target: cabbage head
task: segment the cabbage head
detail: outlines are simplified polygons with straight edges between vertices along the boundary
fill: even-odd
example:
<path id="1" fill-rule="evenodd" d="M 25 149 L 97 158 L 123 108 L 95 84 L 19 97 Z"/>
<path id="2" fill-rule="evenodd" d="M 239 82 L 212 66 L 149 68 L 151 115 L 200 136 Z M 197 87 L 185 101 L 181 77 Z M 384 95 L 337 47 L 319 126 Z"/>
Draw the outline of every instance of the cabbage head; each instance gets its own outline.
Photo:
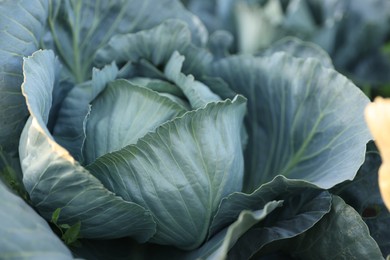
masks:
<path id="1" fill-rule="evenodd" d="M 5 151 L 20 161 L 21 171 L 17 177 L 28 195 L 26 199 L 44 219 L 66 229 L 77 226 L 81 246 L 68 245 L 75 257 L 108 259 L 117 251 L 132 257 L 192 259 L 201 258 L 223 259 L 227 257 L 241 259 L 282 249 L 297 257 L 328 254 L 329 250 L 321 245 L 330 245 L 347 254 L 352 250 L 342 248 L 337 241 L 350 245 L 355 255 L 376 257 L 381 254 L 359 215 L 340 198 L 330 193 L 329 189 L 342 182 L 353 179 L 364 160 L 366 143 L 371 138 L 363 119 L 363 110 L 369 99 L 346 78 L 334 70 L 329 58 L 324 52 L 303 43 L 296 43 L 299 47 L 288 51 L 272 50 L 260 57 L 228 54 L 225 34 L 216 34 L 209 39 L 203 24 L 177 1 L 39 1 L 39 6 L 28 5 L 28 1 L 21 0 L 0 5 L 2 14 L 11 9 L 19 12 L 20 20 L 7 19 L 5 38 L 16 41 L 12 47 L 0 37 L 2 53 L 11 59 L 1 61 L 11 72 L 5 73 L 0 90 L 5 97 L 0 106 L 9 108 L 12 113 L 0 115 L 1 124 L 6 126 L 0 130 L 1 144 Z M 320 237 L 312 247 L 305 247 L 316 235 Z M 0 233 L 11 222 L 0 223 Z M 56 240 L 56 249 L 64 251 L 62 245 Z M 114 243 L 112 251 L 101 249 Z M 12 239 L 18 239 L 19 233 L 14 231 Z M 17 132 L 7 134 L 13 126 Z M 9 124 L 11 117 L 17 123 Z M 23 10 L 16 8 L 25 3 Z M 25 11 L 31 16 L 21 16 Z"/>

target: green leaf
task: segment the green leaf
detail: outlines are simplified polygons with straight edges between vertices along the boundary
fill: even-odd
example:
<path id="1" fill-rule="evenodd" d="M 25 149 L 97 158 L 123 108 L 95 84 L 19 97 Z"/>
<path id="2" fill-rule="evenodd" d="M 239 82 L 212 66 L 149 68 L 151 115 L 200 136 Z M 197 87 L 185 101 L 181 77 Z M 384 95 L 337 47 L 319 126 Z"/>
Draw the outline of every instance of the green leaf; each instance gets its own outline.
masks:
<path id="1" fill-rule="evenodd" d="M 0 148 L 0 180 L 18 195 L 25 200 L 28 201 L 28 196 L 23 184 L 22 179 L 23 175 L 21 169 L 19 157 L 6 152 Z"/>
<path id="2" fill-rule="evenodd" d="M 80 234 L 81 222 L 79 221 L 74 224 L 71 226 L 68 224 L 62 224 L 58 225 L 58 221 L 60 216 L 61 208 L 58 208 L 53 212 L 51 221 L 50 222 L 52 223 L 58 228 L 62 235 L 61 238 L 64 242 L 66 245 L 70 246 L 74 245 L 79 244 L 79 243 L 78 239 L 81 237 Z"/>
<path id="3" fill-rule="evenodd" d="M 20 135 L 28 116 L 28 112 L 22 95 L 20 87 L 23 81 L 22 66 L 23 60 L 23 56 L 28 56 L 38 49 L 39 41 L 44 31 L 45 23 L 47 17 L 48 5 L 47 0 L 39 0 L 34 2 L 27 0 L 16 0 L 14 1 L 2 1 L 0 5 L 0 126 L 0 145 L 6 151 L 14 154 L 17 153 L 17 147 Z"/>
<path id="4" fill-rule="evenodd" d="M 8 190 L 4 184 L 0 181 L 0 210 L 0 250 L 2 259 L 65 259 L 73 259 L 72 254 L 61 241 L 52 231 L 46 221 L 42 218 L 20 198 Z"/>
<path id="5" fill-rule="evenodd" d="M 59 227 L 63 229 L 69 229 L 71 226 L 68 224 L 60 224 Z"/>
<path id="6" fill-rule="evenodd" d="M 331 211 L 318 223 L 314 227 L 292 241 L 289 241 L 287 249 L 294 258 L 305 259 L 384 259 L 378 246 L 375 241 L 370 235 L 367 227 L 364 222 L 356 211 L 345 203 L 340 197 L 334 196 Z"/>
<path id="7" fill-rule="evenodd" d="M 284 53 L 277 53 L 268 57 L 256 58 L 241 56 L 230 57 L 219 61 L 213 66 L 212 76 L 218 76 L 226 82 L 233 91 L 248 97 L 248 113 L 245 123 L 249 138 L 245 154 L 246 173 L 245 178 L 245 191 L 250 192 L 280 174 L 292 179 L 301 179 L 312 183 L 322 188 L 329 188 L 348 179 L 353 179 L 358 169 L 364 160 L 365 146 L 371 137 L 364 122 L 363 111 L 369 100 L 363 93 L 346 78 L 333 70 L 325 68 L 316 59 L 304 59 L 294 58 Z"/>
<path id="8" fill-rule="evenodd" d="M 150 133 L 139 139 L 137 144 L 128 146 L 119 151 L 107 154 L 99 158 L 92 164 L 87 167 L 106 187 L 128 201 L 132 201 L 150 210 L 157 222 L 157 234 L 150 240 L 155 243 L 172 245 L 185 249 L 192 249 L 198 247 L 206 239 L 208 228 L 222 198 L 235 191 L 239 191 L 242 187 L 243 161 L 241 149 L 240 131 L 246 105 L 244 97 L 238 96 L 232 101 L 228 100 L 216 103 L 210 103 L 204 108 L 189 112 L 158 127 L 155 132 Z"/>
<path id="9" fill-rule="evenodd" d="M 81 222 L 79 221 L 73 225 L 68 228 L 63 235 L 62 238 L 64 240 L 65 244 L 70 245 L 74 244 L 80 237 Z"/>
<path id="10" fill-rule="evenodd" d="M 109 84 L 108 86 L 92 103 L 91 111 L 85 123 L 86 127 L 86 138 L 83 146 L 84 162 L 87 165 L 94 162 L 97 158 L 111 152 L 117 151 L 126 146 L 131 144 L 135 144 L 138 140 L 149 132 L 154 130 L 160 125 L 183 114 L 186 111 L 168 98 L 148 89 L 134 85 L 124 80 L 119 80 Z"/>
<path id="11" fill-rule="evenodd" d="M 23 93 L 26 97 L 29 110 L 31 114 L 22 134 L 19 150 L 23 174 L 23 181 L 32 202 L 44 218 L 50 220 L 55 210 L 61 207 L 61 215 L 58 220 L 59 224 L 73 224 L 81 220 L 81 236 L 88 238 L 113 238 L 127 236 L 131 236 L 140 241 L 147 241 L 155 232 L 155 222 L 149 212 L 135 203 L 127 202 L 109 191 L 71 156 L 65 149 L 56 143 L 46 127 L 47 117 L 50 111 L 51 105 L 50 99 L 54 80 L 55 59 L 51 51 L 37 51 L 34 55 L 25 60 L 24 68 L 35 68 L 25 70 L 25 80 L 23 86 Z"/>
<path id="12" fill-rule="evenodd" d="M 90 78 L 90 72 L 94 64 L 94 61 L 97 50 L 106 44 L 114 35 L 119 34 L 130 33 L 152 28 L 167 19 L 172 18 L 183 20 L 188 24 L 193 36 L 193 42 L 202 45 L 206 42 L 207 36 L 207 32 L 197 17 L 190 13 L 181 5 L 179 1 L 165 0 L 156 2 L 149 0 L 136 0 L 126 1 L 122 0 L 108 1 L 82 1 L 74 0 L 68 1 L 50 0 L 50 13 L 48 22 L 51 33 L 51 38 L 46 37 L 43 47 L 54 49 L 69 72 L 72 76 L 75 82 L 80 83 Z M 171 37 L 167 35 L 164 37 Z"/>
<path id="13" fill-rule="evenodd" d="M 57 224 L 60 214 L 61 210 L 61 208 L 57 208 L 53 213 L 52 215 L 51 222 L 55 224 Z"/>

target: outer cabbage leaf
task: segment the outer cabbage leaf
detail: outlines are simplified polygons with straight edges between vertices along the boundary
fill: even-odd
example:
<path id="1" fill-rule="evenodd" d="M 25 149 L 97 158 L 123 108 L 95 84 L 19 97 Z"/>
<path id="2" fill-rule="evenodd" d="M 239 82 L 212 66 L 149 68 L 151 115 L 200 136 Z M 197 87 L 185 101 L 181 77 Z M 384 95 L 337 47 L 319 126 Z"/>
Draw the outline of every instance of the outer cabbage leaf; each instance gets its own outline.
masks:
<path id="1" fill-rule="evenodd" d="M 260 222 L 277 208 L 282 206 L 282 201 L 272 201 L 266 204 L 264 208 L 254 211 L 244 211 L 231 225 L 220 232 L 211 239 L 196 249 L 189 251 L 180 250 L 176 248 L 167 246 L 162 246 L 154 244 L 137 244 L 127 239 L 104 241 L 80 240 L 84 247 L 72 249 L 76 256 L 88 259 L 105 259 L 109 258 L 114 260 L 137 259 L 181 259 L 185 260 L 206 259 L 224 259 L 227 254 L 227 250 L 231 248 L 239 237 L 249 228 Z"/>
<path id="2" fill-rule="evenodd" d="M 27 0 L 9 0 L 1 2 L 0 9 L 0 126 L 0 144 L 7 152 L 16 153 L 21 131 L 28 116 L 28 112 L 22 95 L 20 87 L 23 81 L 22 66 L 22 57 L 30 55 L 38 49 L 40 37 L 43 33 L 48 9 L 48 1 L 44 0 L 39 0 L 34 2 Z"/>
<path id="3" fill-rule="evenodd" d="M 288 239 L 296 237 L 310 230 L 322 220 L 331 209 L 332 205 L 332 197 L 327 191 L 311 190 L 309 189 L 290 196 L 286 196 L 286 200 L 284 200 L 283 207 L 278 208 L 274 211 L 264 220 L 244 234 L 237 242 L 228 254 L 228 259 L 248 259 L 256 255 L 263 255 L 271 251 L 284 249 L 281 245 Z"/>
<path id="4" fill-rule="evenodd" d="M 242 211 L 237 219 L 234 221 L 227 227 L 214 236 L 200 247 L 189 252 L 185 252 L 166 248 L 155 248 L 153 253 L 145 256 L 145 259 L 152 259 L 158 257 L 161 259 L 184 259 L 188 260 L 201 259 L 212 259 L 219 260 L 226 259 L 228 255 L 228 251 L 233 247 L 239 238 L 255 225 L 262 222 L 270 214 L 278 208 L 282 207 L 284 201 L 270 201 L 262 208 L 254 211 L 246 210 Z"/>
<path id="5" fill-rule="evenodd" d="M 260 209 L 266 205 L 269 201 L 278 200 L 284 200 L 288 201 L 290 198 L 302 193 L 312 194 L 317 192 L 315 186 L 305 181 L 299 180 L 291 180 L 279 175 L 269 182 L 260 186 L 253 193 L 249 194 L 238 192 L 233 193 L 223 199 L 210 227 L 209 236 L 210 237 L 217 233 L 236 219 L 243 210 L 255 210 Z M 321 218 L 320 214 L 317 218 Z"/>
<path id="6" fill-rule="evenodd" d="M 51 97 L 54 85 L 56 64 L 53 52 L 49 51 L 38 51 L 24 61 L 25 80 L 23 84 L 23 90 L 31 116 L 22 133 L 19 150 L 23 172 L 23 181 L 33 203 L 44 218 L 50 220 L 53 213 L 57 208 L 62 208 L 59 223 L 73 224 L 81 220 L 81 233 L 82 237 L 106 238 L 113 238 L 125 236 L 131 236 L 140 241 L 147 241 L 155 232 L 155 223 L 149 212 L 140 206 L 126 201 L 107 190 L 104 186 L 76 161 L 70 155 L 66 150 L 55 142 L 46 126 L 51 107 Z"/>
<path id="7" fill-rule="evenodd" d="M 294 258 L 305 259 L 384 259 L 376 242 L 370 235 L 367 227 L 357 212 L 343 201 L 340 197 L 333 196 L 332 210 L 318 223 L 314 227 L 295 239 L 288 241 L 286 249 Z"/>
<path id="8" fill-rule="evenodd" d="M 159 24 L 163 21 L 170 18 L 175 18 L 183 20 L 189 24 L 193 37 L 193 42 L 203 46 L 207 39 L 207 32 L 199 19 L 184 8 L 179 1 L 165 0 L 156 2 L 149 0 L 144 1 L 139 0 L 123 1 L 125 0 L 105 1 L 82 1 L 74 0 L 68 1 L 50 0 L 50 13 L 48 22 L 51 35 L 46 35 L 44 47 L 47 48 L 55 49 L 68 70 L 73 77 L 74 81 L 79 83 L 84 81 L 90 77 L 90 71 L 93 67 L 95 55 L 97 50 L 108 42 L 113 35 L 140 31 L 150 28 Z M 164 37 L 171 37 L 168 34 Z"/>
<path id="9" fill-rule="evenodd" d="M 159 126 L 156 130 L 139 139 L 135 145 L 130 145 L 118 151 L 104 155 L 87 167 L 106 187 L 128 201 L 132 201 L 150 210 L 157 221 L 157 233 L 150 241 L 155 243 L 172 245 L 185 249 L 194 249 L 204 242 L 208 233 L 208 228 L 222 198 L 235 191 L 240 191 L 242 187 L 243 175 L 243 163 L 240 134 L 246 103 L 244 97 L 238 96 L 234 100 L 207 104 L 204 108 L 188 112 L 182 116 Z"/>
<path id="10" fill-rule="evenodd" d="M 364 220 L 368 227 L 371 235 L 376 241 L 381 250 L 383 255 L 386 256 L 390 254 L 390 242 L 388 238 L 390 235 L 390 229 L 388 228 L 390 224 L 390 215 L 388 210 L 384 204 L 383 200 L 379 191 L 378 182 L 378 170 L 381 163 L 381 159 L 379 154 L 376 149 L 368 148 L 371 150 L 367 153 L 365 162 L 359 171 L 355 179 L 351 182 L 346 182 L 339 185 L 332 189 L 332 193 L 341 197 L 346 203 L 354 208 Z"/>
<path id="11" fill-rule="evenodd" d="M 43 219 L 19 197 L 8 190 L 4 184 L 0 181 L 0 217 L 1 221 L 0 226 L 0 250 L 2 259 L 73 259 L 72 255 L 65 245 L 61 241 L 52 231 L 44 219 Z"/>
<path id="12" fill-rule="evenodd" d="M 251 228 L 263 220 L 272 212 L 277 208 L 282 206 L 283 201 L 269 201 L 263 209 L 254 211 L 246 210 L 242 211 L 239 216 L 237 220 L 230 225 L 227 229 L 226 234 L 220 246 L 208 256 L 206 256 L 210 259 L 225 259 L 227 256 L 229 251 L 235 244 L 240 237 Z M 203 253 L 201 257 L 204 258 L 205 254 Z"/>
<path id="13" fill-rule="evenodd" d="M 284 244 L 283 241 L 288 241 L 289 238 L 297 237 L 311 228 L 317 223 L 331 210 L 332 198 L 328 192 L 309 188 L 310 184 L 306 187 L 302 181 L 290 181 L 280 176 L 277 181 L 274 181 L 274 188 L 281 184 L 286 186 L 290 185 L 290 189 L 285 189 L 286 194 L 282 193 L 281 198 L 286 198 L 286 200 L 276 201 L 270 201 L 263 204 L 259 196 L 252 201 L 258 199 L 259 203 L 256 210 L 245 210 L 224 228 L 213 236 L 201 247 L 190 252 L 179 251 L 173 248 L 148 245 L 142 247 L 141 252 L 146 252 L 137 257 L 141 259 L 219 259 L 247 259 L 256 254 L 264 255 L 270 251 L 283 249 Z M 268 188 L 271 189 L 271 183 Z"/>
<path id="14" fill-rule="evenodd" d="M 248 97 L 248 113 L 245 123 L 249 138 L 245 154 L 246 173 L 245 178 L 245 191 L 250 192 L 280 174 L 292 179 L 301 179 L 312 183 L 322 188 L 329 188 L 348 179 L 353 179 L 358 169 L 364 160 L 366 144 L 370 138 L 370 134 L 364 122 L 363 111 L 369 100 L 363 93 L 346 78 L 335 71 L 323 67 L 320 62 L 314 59 L 303 59 L 295 58 L 283 53 L 277 53 L 271 56 L 260 58 L 255 58 L 240 56 L 234 56 L 223 59 L 215 63 L 212 70 L 212 76 L 217 76 L 223 79 L 233 91 Z"/>

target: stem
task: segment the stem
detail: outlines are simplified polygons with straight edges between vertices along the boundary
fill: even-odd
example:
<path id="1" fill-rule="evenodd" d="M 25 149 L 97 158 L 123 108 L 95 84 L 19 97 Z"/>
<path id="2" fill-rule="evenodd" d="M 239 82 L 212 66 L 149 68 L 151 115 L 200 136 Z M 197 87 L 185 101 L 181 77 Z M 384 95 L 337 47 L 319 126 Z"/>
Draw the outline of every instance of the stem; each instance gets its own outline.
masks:
<path id="1" fill-rule="evenodd" d="M 80 83 L 84 81 L 84 79 L 82 71 L 80 51 L 79 46 L 80 26 L 80 18 L 82 3 L 82 1 L 78 1 L 76 2 L 75 13 L 75 21 L 72 33 L 73 43 L 72 48 L 73 46 L 73 50 L 74 66 L 73 71 L 77 83 Z"/>
<path id="2" fill-rule="evenodd" d="M 48 23 L 53 37 L 54 43 L 60 56 L 61 56 L 63 61 L 64 61 L 66 67 L 69 68 L 70 71 L 72 71 L 72 66 L 71 66 L 69 61 L 65 58 L 67 57 L 58 39 L 58 36 L 55 29 L 55 22 L 54 22 L 56 18 L 58 10 L 56 10 L 55 15 L 56 16 L 52 17 L 53 11 L 53 6 L 52 1 L 50 1 L 49 6 L 49 14 Z"/>

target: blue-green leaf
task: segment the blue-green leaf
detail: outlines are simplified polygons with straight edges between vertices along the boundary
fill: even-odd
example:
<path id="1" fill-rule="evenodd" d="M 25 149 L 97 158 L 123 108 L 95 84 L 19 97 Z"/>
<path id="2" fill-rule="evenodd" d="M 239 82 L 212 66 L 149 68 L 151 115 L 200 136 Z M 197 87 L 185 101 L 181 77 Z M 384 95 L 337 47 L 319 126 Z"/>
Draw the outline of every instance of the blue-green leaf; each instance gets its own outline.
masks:
<path id="1" fill-rule="evenodd" d="M 305 259 L 384 259 L 378 246 L 375 241 L 370 235 L 367 227 L 357 212 L 343 201 L 340 197 L 334 196 L 331 211 L 320 221 L 314 227 L 293 240 L 288 241 L 285 251 L 289 252 L 294 258 Z"/>
<path id="2" fill-rule="evenodd" d="M 220 101 L 221 100 L 219 96 L 215 94 L 205 85 L 202 82 L 196 81 L 192 75 L 186 75 L 181 72 L 183 64 L 185 57 L 180 55 L 176 50 L 172 55 L 167 63 L 165 68 L 164 73 L 168 79 L 175 83 L 183 92 L 189 101 L 193 109 L 204 107 L 207 103 Z"/>
<path id="3" fill-rule="evenodd" d="M 103 65 L 115 60 L 116 64 L 125 64 L 120 72 L 120 76 L 124 78 L 128 78 L 144 76 L 166 78 L 161 70 L 172 56 L 173 52 L 177 51 L 186 57 L 183 67 L 183 71 L 187 74 L 192 74 L 199 78 L 202 75 L 207 65 L 212 59 L 212 55 L 207 51 L 192 44 L 191 39 L 191 32 L 186 24 L 181 21 L 170 19 L 148 30 L 139 31 L 135 33 L 121 34 L 112 37 L 109 42 L 99 49 L 96 54 L 96 64 Z"/>
<path id="4" fill-rule="evenodd" d="M 166 63 L 174 51 L 185 50 L 191 43 L 191 33 L 188 27 L 184 22 L 177 20 L 168 20 L 149 30 L 143 30 L 135 33 L 121 34 L 112 37 L 106 45 L 97 51 L 96 58 L 96 62 L 99 64 L 107 64 L 114 60 L 116 63 L 121 64 L 125 62 L 137 62 L 141 59 L 146 59 L 156 66 L 160 66 Z"/>
<path id="5" fill-rule="evenodd" d="M 356 177 L 353 181 L 346 182 L 339 185 L 332 189 L 332 193 L 341 197 L 346 203 L 354 208 L 364 220 L 370 230 L 370 234 L 376 241 L 384 256 L 390 254 L 390 241 L 386 238 L 390 237 L 390 230 L 388 227 L 390 224 L 390 214 L 387 208 L 384 204 L 382 197 L 379 190 L 378 179 L 378 170 L 382 162 L 379 154 L 376 150 L 372 150 L 367 153 L 365 162 L 359 171 Z"/>
<path id="6" fill-rule="evenodd" d="M 258 253 L 263 254 L 273 250 L 282 250 L 284 245 L 283 241 L 289 241 L 288 238 L 294 238 L 310 229 L 324 217 L 331 209 L 331 196 L 328 192 L 309 188 L 296 181 L 287 181 L 282 176 L 280 181 L 275 181 L 276 184 L 290 185 L 291 190 L 287 188 L 282 191 L 281 197 L 286 199 L 283 201 L 271 201 L 263 203 L 260 196 L 254 199 L 259 201 L 258 207 L 253 203 L 254 210 L 244 210 L 227 224 L 222 230 L 215 234 L 206 242 L 198 248 L 188 251 L 180 250 L 176 248 L 167 246 L 160 246 L 152 244 L 137 245 L 124 241 L 99 243 L 99 248 L 110 243 L 114 246 L 120 246 L 120 250 L 123 251 L 127 258 L 148 259 L 185 259 L 189 260 L 198 259 L 249 259 L 250 256 Z M 90 253 L 83 251 L 85 255 L 96 252 L 96 243 L 88 241 L 89 249 Z M 269 187 L 268 191 L 277 186 Z"/>
<path id="7" fill-rule="evenodd" d="M 22 95 L 20 87 L 23 81 L 22 66 L 24 56 L 30 55 L 38 49 L 40 38 L 43 33 L 48 11 L 48 0 L 39 0 L 34 2 L 27 0 L 8 0 L 6 1 L 1 1 L 0 8 L 0 126 L 0 144 L 7 152 L 16 153 L 20 134 L 28 116 L 28 112 Z"/>
<path id="8" fill-rule="evenodd" d="M 306 42 L 294 37 L 286 37 L 276 42 L 262 52 L 260 54 L 264 56 L 271 55 L 276 52 L 285 52 L 295 57 L 304 58 L 315 58 L 322 63 L 323 66 L 329 68 L 333 68 L 332 60 L 327 52 L 320 47 L 315 44 L 310 42 Z"/>
<path id="9" fill-rule="evenodd" d="M 330 212 L 332 205 L 332 196 L 327 191 L 311 190 L 302 191 L 301 193 L 292 194 L 286 197 L 283 203 L 283 207 L 277 208 L 260 223 L 252 228 L 242 236 L 239 239 L 229 253 L 228 259 L 248 259 L 256 254 L 263 255 L 269 252 L 278 251 L 282 250 L 286 240 L 291 238 L 295 238 L 311 229 L 325 217 Z"/>
<path id="10" fill-rule="evenodd" d="M 174 96 L 181 99 L 184 99 L 185 97 L 182 91 L 179 87 L 175 85 L 170 82 L 164 80 L 151 78 L 141 77 L 135 77 L 128 80 L 130 83 L 150 89 L 155 91 L 162 95 L 167 94 L 171 94 L 168 96 L 172 97 Z M 184 102 L 184 100 L 181 101 Z"/>
<path id="11" fill-rule="evenodd" d="M 145 247 L 144 251 L 148 252 L 143 257 L 146 259 L 152 259 L 156 258 L 163 259 L 171 259 L 192 260 L 199 259 L 222 260 L 227 258 L 228 252 L 242 235 L 255 225 L 262 222 L 263 220 L 277 208 L 282 206 L 282 201 L 271 201 L 266 203 L 264 207 L 253 211 L 245 210 L 227 227 L 214 236 L 200 247 L 190 251 L 181 251 L 174 248 L 166 247 L 157 247 L 151 248 Z"/>
<path id="12" fill-rule="evenodd" d="M 72 254 L 61 241 L 52 231 L 46 221 L 42 218 L 20 198 L 8 190 L 4 184 L 0 180 L 0 220 L 0 250 L 2 259 L 73 259 Z"/>
<path id="13" fill-rule="evenodd" d="M 186 6 L 190 11 L 198 16 L 205 24 L 209 32 L 213 32 L 217 30 L 233 30 L 235 27 L 234 7 L 238 1 L 232 0 L 219 1 L 217 0 L 183 0 Z"/>
<path id="14" fill-rule="evenodd" d="M 224 58 L 225 57 L 229 55 L 229 49 L 231 48 L 232 44 L 234 41 L 233 35 L 226 31 L 217 31 L 210 35 L 210 38 L 208 43 L 208 47 L 213 55 L 214 59 Z"/>
<path id="15" fill-rule="evenodd" d="M 92 163 L 99 157 L 112 152 L 117 151 L 130 144 L 134 144 L 142 137 L 162 124 L 182 114 L 186 111 L 168 98 L 160 95 L 158 93 L 145 88 L 136 86 L 124 80 L 119 80 L 110 84 L 92 103 L 91 111 L 85 123 L 86 127 L 86 139 L 83 147 L 84 161 L 86 165 Z"/>
<path id="16" fill-rule="evenodd" d="M 127 239 L 105 241 L 97 240 L 80 240 L 83 246 L 80 248 L 72 248 L 72 251 L 79 257 L 83 257 L 87 259 L 106 259 L 108 258 L 117 260 L 134 259 L 168 259 L 172 260 L 176 259 L 181 260 L 210 259 L 225 259 L 230 248 L 233 247 L 239 237 L 244 234 L 247 230 L 255 225 L 260 223 L 277 208 L 282 206 L 282 201 L 271 201 L 264 206 L 266 207 L 253 211 L 243 211 L 238 218 L 231 225 L 220 232 L 199 247 L 193 250 L 187 251 L 168 246 L 162 246 L 154 244 L 137 244 Z"/>
<path id="17" fill-rule="evenodd" d="M 231 224 L 228 228 L 225 236 L 220 246 L 213 253 L 207 257 L 210 259 L 225 259 L 227 256 L 229 251 L 235 244 L 240 237 L 251 228 L 263 220 L 273 211 L 277 208 L 283 206 L 283 201 L 270 201 L 265 205 L 263 209 L 257 210 L 255 211 L 245 210 L 241 212 L 237 220 Z"/>
<path id="18" fill-rule="evenodd" d="M 311 194 L 316 190 L 315 186 L 305 181 L 299 180 L 290 180 L 280 175 L 271 180 L 272 181 L 262 185 L 253 192 L 254 193 L 249 194 L 238 192 L 233 193 L 223 199 L 217 213 L 214 218 L 211 226 L 210 227 L 209 236 L 211 236 L 222 230 L 227 225 L 235 220 L 243 210 L 255 210 L 260 209 L 266 205 L 270 201 L 281 199 L 282 200 L 286 200 L 298 194 L 303 193 Z"/>
<path id="19" fill-rule="evenodd" d="M 51 33 L 51 37 L 46 38 L 44 44 L 45 48 L 55 49 L 61 60 L 72 77 L 74 82 L 80 83 L 90 78 L 91 71 L 97 50 L 106 44 L 114 35 L 119 34 L 130 33 L 152 28 L 167 19 L 174 18 L 182 20 L 188 24 L 192 34 L 192 39 L 194 43 L 201 45 L 205 44 L 207 37 L 207 32 L 199 19 L 184 8 L 179 1 L 173 0 L 162 0 L 157 2 L 149 0 L 140 0 L 90 1 L 84 1 L 72 0 L 68 1 L 50 0 L 50 13 L 48 22 Z M 170 37 L 170 34 L 163 37 Z"/>
<path id="20" fill-rule="evenodd" d="M 284 175 L 291 179 L 301 179 L 312 183 L 322 188 L 329 188 L 348 179 L 353 179 L 358 169 L 364 160 L 366 144 L 371 138 L 368 129 L 364 122 L 363 111 L 369 100 L 361 91 L 346 78 L 335 71 L 324 67 L 315 59 L 303 59 L 295 58 L 283 53 L 277 53 L 271 56 L 260 58 L 254 58 L 239 56 L 235 56 L 220 60 L 213 67 L 213 75 L 221 77 L 234 91 L 248 97 L 248 113 L 245 122 L 249 137 L 248 143 L 245 153 L 246 166 L 245 191 L 252 191 L 262 184 L 271 180 L 278 174 Z"/>
<path id="21" fill-rule="evenodd" d="M 58 143 L 67 149 L 76 160 L 82 161 L 82 147 L 85 137 L 83 123 L 90 109 L 90 104 L 105 88 L 108 82 L 112 81 L 117 77 L 118 69 L 114 63 L 106 66 L 101 70 L 94 68 L 92 71 L 92 80 L 75 86 L 72 89 L 65 97 L 58 111 L 53 131 L 53 136 Z M 61 86 L 57 86 L 58 89 Z"/>
<path id="22" fill-rule="evenodd" d="M 140 241 L 147 241 L 155 232 L 155 224 L 149 212 L 137 204 L 125 201 L 109 191 L 71 156 L 68 151 L 56 143 L 46 126 L 47 119 L 51 106 L 51 97 L 54 81 L 55 58 L 51 51 L 38 51 L 24 61 L 25 72 L 25 80 L 23 84 L 23 93 L 26 97 L 29 110 L 31 115 L 22 133 L 19 150 L 23 174 L 23 181 L 32 202 L 44 218 L 50 220 L 56 209 L 61 207 L 61 214 L 58 221 L 60 223 L 73 224 L 81 220 L 81 236 L 88 238 L 113 238 L 127 236 L 131 236 Z"/>
<path id="23" fill-rule="evenodd" d="M 216 103 L 209 103 L 205 108 L 187 112 L 183 117 L 179 117 L 158 127 L 155 132 L 150 133 L 138 140 L 137 144 L 128 146 L 119 151 L 104 155 L 87 167 L 106 187 L 126 200 L 135 202 L 151 211 L 157 222 L 157 232 L 151 241 L 156 243 L 172 245 L 185 249 L 192 249 L 198 247 L 207 238 L 208 228 L 222 198 L 235 191 L 241 190 L 243 177 L 243 161 L 241 147 L 240 133 L 243 117 L 245 113 L 245 99 L 239 95 L 232 101 L 228 100 Z"/>

